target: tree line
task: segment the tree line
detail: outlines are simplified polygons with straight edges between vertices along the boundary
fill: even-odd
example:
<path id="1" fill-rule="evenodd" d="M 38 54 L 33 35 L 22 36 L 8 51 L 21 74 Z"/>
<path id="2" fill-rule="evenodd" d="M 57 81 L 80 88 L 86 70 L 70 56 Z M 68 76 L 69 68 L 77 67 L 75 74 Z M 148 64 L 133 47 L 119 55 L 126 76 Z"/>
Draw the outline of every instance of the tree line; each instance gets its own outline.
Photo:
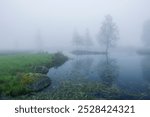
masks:
<path id="1" fill-rule="evenodd" d="M 105 15 L 105 20 L 103 21 L 97 36 L 97 40 L 100 45 L 103 44 L 105 47 L 105 52 L 108 53 L 110 48 L 115 45 L 115 43 L 119 38 L 119 34 L 118 29 L 116 24 L 113 20 L 112 16 L 111 15 L 107 15 L 106 17 Z M 91 38 L 89 30 L 87 29 L 84 37 L 80 35 L 79 34 L 77 31 L 74 32 L 73 37 L 73 44 L 77 46 L 84 46 L 88 47 L 93 45 L 92 38 Z"/>
<path id="2" fill-rule="evenodd" d="M 97 35 L 97 41 L 101 47 L 101 45 L 104 45 L 105 47 L 105 52 L 106 54 L 109 53 L 110 48 L 116 45 L 116 42 L 119 38 L 119 32 L 118 28 L 111 15 L 106 15 L 104 20 L 101 25 L 101 26 Z M 73 44 L 77 46 L 78 47 L 80 46 L 84 46 L 88 47 L 93 45 L 92 38 L 91 38 L 89 30 L 87 29 L 85 34 L 84 36 L 78 35 L 80 34 L 76 31 L 74 32 L 73 37 Z M 150 46 L 150 20 L 148 20 L 144 22 L 142 35 L 141 37 L 142 42 L 143 40 L 144 47 L 146 47 L 150 49 L 149 44 Z"/>

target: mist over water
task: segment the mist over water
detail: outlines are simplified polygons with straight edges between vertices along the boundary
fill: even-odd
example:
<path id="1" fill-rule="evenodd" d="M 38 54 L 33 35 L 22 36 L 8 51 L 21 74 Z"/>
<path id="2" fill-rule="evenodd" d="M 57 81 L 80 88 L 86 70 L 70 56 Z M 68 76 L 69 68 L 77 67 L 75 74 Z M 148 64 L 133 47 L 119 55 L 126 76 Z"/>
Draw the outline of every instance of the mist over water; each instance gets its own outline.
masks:
<path id="1" fill-rule="evenodd" d="M 144 22 L 150 18 L 150 13 L 149 15 L 150 10 L 149 6 L 150 2 L 149 0 L 120 0 L 122 1 L 114 0 L 93 0 L 95 1 L 89 0 L 77 0 L 73 1 L 67 0 L 43 0 L 45 1 L 37 0 L 6 0 L 0 1 L 0 50 L 39 50 L 41 47 L 43 50 L 52 51 L 67 50 L 72 48 L 72 38 L 74 30 L 77 30 L 80 35 L 85 35 L 87 27 L 90 33 L 96 49 L 100 46 L 97 43 L 97 34 L 103 21 L 105 15 L 109 14 L 113 17 L 113 21 L 115 22 L 118 27 L 120 35 L 120 39 L 117 42 L 118 47 L 122 47 L 123 48 L 127 47 L 134 48 L 143 46 L 143 42 L 141 40 L 142 30 Z M 40 41 L 40 48 L 37 40 L 39 34 L 41 39 Z"/>
<path id="2" fill-rule="evenodd" d="M 108 88 L 115 87 L 119 90 L 123 92 L 115 98 L 113 99 L 150 99 L 149 90 L 150 92 L 150 82 L 149 78 L 150 76 L 150 72 L 149 67 L 150 69 L 149 59 L 150 55 L 141 56 L 136 54 L 132 54 L 124 53 L 123 55 L 119 53 L 119 54 L 114 53 L 108 56 L 108 58 L 104 55 L 89 55 L 77 56 L 73 56 L 71 60 L 67 61 L 66 63 L 61 66 L 57 67 L 54 67 L 49 70 L 48 75 L 52 79 L 53 83 L 52 85 L 53 89 L 58 88 L 62 85 L 62 82 L 66 81 L 72 83 L 72 84 L 77 86 L 77 87 L 85 83 L 92 82 L 93 84 L 100 83 L 105 84 Z M 103 94 L 99 92 L 93 91 L 92 94 L 98 98 L 103 96 Z"/>
<path id="3" fill-rule="evenodd" d="M 20 73 L 25 73 L 29 70 L 28 76 L 33 75 L 37 75 L 36 69 L 45 70 L 44 75 L 49 80 L 49 84 L 34 94 L 37 99 L 40 98 L 40 94 L 42 94 L 42 99 L 44 98 L 43 94 L 49 97 L 45 99 L 75 99 L 73 98 L 82 99 L 86 98 L 89 99 L 150 99 L 150 61 L 150 13 L 149 0 L 72 0 L 0 0 L 0 43 L 1 75 L 3 76 L 0 80 L 4 82 L 0 85 L 4 86 L 0 90 L 7 89 L 8 80 L 20 84 L 16 78 L 16 82 L 11 79 L 20 77 Z M 21 89 L 12 83 L 8 83 L 14 88 L 7 94 L 12 93 L 13 89 Z M 12 74 L 5 75 L 11 67 Z M 39 52 L 30 55 L 28 52 Z M 32 57 L 27 61 L 28 55 Z M 49 54 L 47 53 L 59 52 L 54 54 Z M 21 91 L 21 94 L 25 94 L 25 91 Z M 16 54 L 18 52 L 22 53 L 20 55 Z M 26 69 L 22 70 L 25 65 Z M 41 71 L 39 75 L 43 75 Z M 10 54 L 11 56 L 6 56 Z M 54 97 L 52 97 L 54 92 Z"/>

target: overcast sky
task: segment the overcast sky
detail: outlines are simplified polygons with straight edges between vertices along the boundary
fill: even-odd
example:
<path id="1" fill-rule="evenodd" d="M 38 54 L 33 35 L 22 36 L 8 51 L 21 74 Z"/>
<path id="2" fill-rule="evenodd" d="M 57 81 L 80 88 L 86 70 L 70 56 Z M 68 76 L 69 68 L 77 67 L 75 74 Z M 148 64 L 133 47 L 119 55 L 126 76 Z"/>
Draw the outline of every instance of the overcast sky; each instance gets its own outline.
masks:
<path id="1" fill-rule="evenodd" d="M 142 32 L 142 27 L 145 20 L 150 19 L 150 0 L 0 0 L 0 49 L 11 49 L 16 47 L 21 48 L 32 48 L 36 47 L 36 39 L 38 30 L 42 31 L 41 32 L 41 36 L 43 40 L 43 45 L 48 48 L 54 46 L 58 47 L 67 46 L 71 45 L 73 30 L 76 29 L 79 33 L 84 35 L 86 28 L 88 28 L 92 36 L 93 40 L 96 40 L 96 36 L 98 32 L 105 15 L 110 14 L 112 15 L 114 21 L 118 26 L 120 34 L 120 39 L 118 42 L 118 46 L 140 46 L 141 44 L 140 40 Z"/>

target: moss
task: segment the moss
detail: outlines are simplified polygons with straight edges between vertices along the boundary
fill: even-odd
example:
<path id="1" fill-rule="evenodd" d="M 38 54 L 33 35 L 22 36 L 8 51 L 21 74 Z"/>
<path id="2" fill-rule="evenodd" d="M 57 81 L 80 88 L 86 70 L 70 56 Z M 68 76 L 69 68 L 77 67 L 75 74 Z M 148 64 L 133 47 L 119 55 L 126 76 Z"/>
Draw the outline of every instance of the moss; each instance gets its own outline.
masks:
<path id="1" fill-rule="evenodd" d="M 26 73 L 22 75 L 20 82 L 21 85 L 28 90 L 34 92 L 32 91 L 37 91 L 41 90 L 51 84 L 51 81 L 49 77 L 43 74 L 39 73 Z"/>
<path id="2" fill-rule="evenodd" d="M 20 83 L 24 86 L 24 85 L 28 85 L 35 82 L 41 78 L 39 76 L 41 75 L 38 73 L 24 73 L 26 74 L 22 74 Z"/>
<path id="3" fill-rule="evenodd" d="M 33 74 L 24 74 L 27 73 L 34 72 L 35 65 L 36 66 L 45 66 L 51 64 L 52 64 L 52 54 L 44 53 L 38 53 L 34 54 L 28 53 L 22 53 L 24 54 L 18 53 L 20 54 L 16 53 L 18 54 L 12 54 L 0 55 L 0 95 L 9 96 L 16 96 L 28 93 L 29 92 L 30 92 L 29 90 L 25 88 L 25 84 L 29 84 L 33 82 L 34 80 L 38 80 L 37 79 L 33 79 L 31 78 Z M 37 78 L 39 78 L 38 76 Z"/>

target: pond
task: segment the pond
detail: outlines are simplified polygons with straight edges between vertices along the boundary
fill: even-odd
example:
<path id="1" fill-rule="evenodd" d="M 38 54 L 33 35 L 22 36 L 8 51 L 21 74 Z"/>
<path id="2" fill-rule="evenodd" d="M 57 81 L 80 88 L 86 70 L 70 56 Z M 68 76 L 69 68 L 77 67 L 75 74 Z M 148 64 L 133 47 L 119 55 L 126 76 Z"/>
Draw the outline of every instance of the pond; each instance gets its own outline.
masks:
<path id="1" fill-rule="evenodd" d="M 70 57 L 72 58 L 62 65 L 58 67 L 51 68 L 49 71 L 48 75 L 52 80 L 52 85 L 53 89 L 58 89 L 61 91 L 61 95 L 65 95 L 64 99 L 68 99 L 66 96 L 70 96 L 69 100 L 70 99 L 150 99 L 150 55 L 141 55 L 134 53 L 123 53 L 125 54 L 117 53 L 112 53 L 107 56 L 105 55 L 86 55 L 72 56 Z"/>

